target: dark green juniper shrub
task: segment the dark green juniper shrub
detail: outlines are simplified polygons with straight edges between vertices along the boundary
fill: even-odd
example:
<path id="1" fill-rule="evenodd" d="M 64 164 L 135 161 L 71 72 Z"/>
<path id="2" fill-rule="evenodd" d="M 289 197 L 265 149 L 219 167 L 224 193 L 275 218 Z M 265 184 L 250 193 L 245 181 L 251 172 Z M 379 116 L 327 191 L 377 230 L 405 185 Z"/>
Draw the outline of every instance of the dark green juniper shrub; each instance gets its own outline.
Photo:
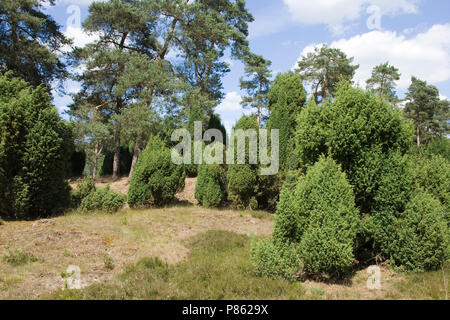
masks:
<path id="1" fill-rule="evenodd" d="M 141 154 L 132 176 L 128 196 L 128 202 L 131 207 L 142 207 L 155 205 L 158 206 L 166 204 L 173 200 L 175 195 L 178 191 L 182 190 L 185 184 L 185 174 L 183 166 L 174 164 L 171 157 L 171 150 L 167 148 L 162 140 L 154 136 L 149 142 L 146 148 Z"/>
<path id="2" fill-rule="evenodd" d="M 97 189 L 88 194 L 85 198 L 81 201 L 80 210 L 85 211 L 91 211 L 98 210 L 105 211 L 109 213 L 117 212 L 119 210 L 123 207 L 126 201 L 126 196 L 115 192 L 111 190 L 109 186 L 102 189 Z"/>
<path id="3" fill-rule="evenodd" d="M 273 233 L 273 245 L 280 251 L 290 248 L 296 248 L 303 264 L 303 272 L 308 275 L 318 276 L 327 278 L 331 277 L 342 276 L 350 271 L 354 260 L 353 246 L 355 242 L 358 218 L 352 187 L 348 182 L 345 175 L 337 164 L 331 158 L 321 158 L 316 164 L 310 168 L 305 176 L 300 178 L 294 190 L 283 189 L 279 205 L 277 210 L 278 214 Z M 260 257 L 256 262 L 262 269 L 273 270 L 265 265 L 264 254 L 260 252 L 255 258 Z M 266 245 L 260 247 L 268 249 L 267 255 L 276 250 Z M 294 267 L 290 265 L 287 269 Z"/>
<path id="4" fill-rule="evenodd" d="M 427 156 L 415 156 L 413 159 L 413 174 L 416 187 L 425 189 L 429 193 L 441 202 L 445 210 L 447 223 L 450 223 L 450 162 L 442 156 L 436 155 Z"/>
<path id="5" fill-rule="evenodd" d="M 33 219 L 59 213 L 70 206 L 70 188 L 65 178 L 67 171 L 73 143 L 72 131 L 66 123 L 62 121 L 56 109 L 51 103 L 51 99 L 46 88 L 41 86 L 34 88 L 21 79 L 13 78 L 11 72 L 0 76 L 0 214 L 10 218 L 19 219 Z"/>
<path id="6" fill-rule="evenodd" d="M 258 196 L 260 188 L 260 183 L 258 173 L 258 164 L 250 164 L 250 150 L 249 139 L 246 137 L 245 152 L 245 164 L 237 164 L 237 142 L 233 140 L 234 146 L 234 152 L 235 164 L 230 164 L 228 168 L 228 174 L 227 178 L 228 186 L 228 198 L 234 207 L 242 209 L 258 209 Z M 254 130 L 256 134 L 256 138 L 258 138 L 259 127 L 255 115 L 250 116 L 243 116 L 234 127 L 233 130 Z"/>
<path id="7" fill-rule="evenodd" d="M 203 164 L 199 166 L 198 172 L 198 176 L 195 189 L 195 197 L 199 202 L 202 205 L 206 207 L 218 207 L 223 204 L 226 198 L 226 171 L 223 165 L 216 164 Z"/>
<path id="8" fill-rule="evenodd" d="M 444 216 L 444 210 L 440 202 L 431 195 L 420 189 L 417 193 L 407 205 L 405 210 L 395 224 L 396 231 L 394 240 L 391 244 L 392 249 L 390 258 L 392 264 L 403 269 L 409 271 L 420 272 L 440 269 L 445 260 L 449 258 L 448 254 L 449 238 L 449 231 Z"/>
<path id="9" fill-rule="evenodd" d="M 392 152 L 398 152 L 402 155 L 406 153 L 410 147 L 413 135 L 412 125 L 404 120 L 401 113 L 392 109 L 390 105 L 362 90 L 351 87 L 350 83 L 342 82 L 338 87 L 334 101 L 320 106 L 311 103 L 299 114 L 296 136 L 296 152 L 302 168 L 312 165 L 318 160 L 321 154 L 329 155 L 339 164 L 346 173 L 350 184 L 354 186 L 357 207 L 361 209 L 362 213 L 371 213 L 374 205 L 374 193 L 379 184 L 378 173 Z"/>

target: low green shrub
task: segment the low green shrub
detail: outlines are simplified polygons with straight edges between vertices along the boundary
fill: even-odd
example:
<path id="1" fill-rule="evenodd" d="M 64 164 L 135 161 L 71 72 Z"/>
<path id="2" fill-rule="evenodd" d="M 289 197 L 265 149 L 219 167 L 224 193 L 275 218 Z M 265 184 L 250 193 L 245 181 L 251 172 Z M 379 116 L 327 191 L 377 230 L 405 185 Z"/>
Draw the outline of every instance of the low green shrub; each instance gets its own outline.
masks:
<path id="1" fill-rule="evenodd" d="M 79 207 L 84 198 L 86 198 L 91 192 L 95 191 L 95 183 L 92 177 L 82 179 L 77 186 L 71 193 L 72 203 L 72 207 L 77 208 Z"/>
<path id="2" fill-rule="evenodd" d="M 215 164 L 207 165 L 209 164 L 204 164 L 199 166 L 198 175 L 195 191 L 195 197 L 199 202 L 202 205 L 206 207 L 217 207 L 221 205 L 226 198 L 226 172 L 224 167 L 220 165 Z"/>
<path id="3" fill-rule="evenodd" d="M 105 188 L 96 190 L 92 192 L 86 197 L 82 201 L 80 206 L 80 210 L 85 211 L 102 210 L 111 213 L 116 212 L 121 209 L 124 205 L 126 201 L 126 197 L 123 195 L 115 192 L 111 190 L 109 186 Z"/>
<path id="4" fill-rule="evenodd" d="M 292 245 L 288 246 L 276 246 L 270 241 L 264 240 L 258 242 L 254 240 L 251 244 L 251 258 L 255 266 L 256 272 L 259 276 L 268 277 L 274 279 L 285 279 L 289 281 L 295 281 L 301 274 L 303 270 L 303 265 L 298 248 Z"/>
<path id="5" fill-rule="evenodd" d="M 185 174 L 183 166 L 174 164 L 171 157 L 171 151 L 166 147 L 161 139 L 155 137 L 151 139 L 146 148 L 141 154 L 132 176 L 128 196 L 128 202 L 131 207 L 138 207 L 156 205 L 158 206 L 166 204 L 173 200 L 176 193 L 185 187 Z"/>
<path id="6" fill-rule="evenodd" d="M 408 203 L 405 211 L 395 224 L 396 230 L 396 240 L 393 244 L 393 249 L 391 255 L 391 262 L 396 266 L 411 271 L 417 272 L 430 271 L 439 269 L 448 257 L 449 234 L 444 215 L 444 210 L 440 202 L 431 195 L 424 191 L 419 191 L 415 197 Z"/>

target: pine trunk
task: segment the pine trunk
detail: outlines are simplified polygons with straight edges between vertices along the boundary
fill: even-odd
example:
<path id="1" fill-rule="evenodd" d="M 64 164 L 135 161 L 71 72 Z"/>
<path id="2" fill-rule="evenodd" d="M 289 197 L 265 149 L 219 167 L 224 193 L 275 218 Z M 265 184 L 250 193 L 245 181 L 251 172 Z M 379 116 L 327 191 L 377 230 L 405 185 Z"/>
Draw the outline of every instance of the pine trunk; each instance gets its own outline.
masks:
<path id="1" fill-rule="evenodd" d="M 132 162 L 128 179 L 130 182 L 133 172 L 134 172 L 134 168 L 138 160 L 139 155 L 140 145 L 142 138 L 141 134 L 139 134 L 136 138 L 136 140 L 133 155 Z"/>
<path id="2" fill-rule="evenodd" d="M 421 146 L 421 142 L 420 129 L 421 128 L 417 127 L 417 146 L 419 147 Z"/>
<path id="3" fill-rule="evenodd" d="M 115 180 L 119 179 L 120 171 L 120 131 L 119 127 L 116 131 L 115 138 L 114 156 L 113 167 L 113 180 Z"/>

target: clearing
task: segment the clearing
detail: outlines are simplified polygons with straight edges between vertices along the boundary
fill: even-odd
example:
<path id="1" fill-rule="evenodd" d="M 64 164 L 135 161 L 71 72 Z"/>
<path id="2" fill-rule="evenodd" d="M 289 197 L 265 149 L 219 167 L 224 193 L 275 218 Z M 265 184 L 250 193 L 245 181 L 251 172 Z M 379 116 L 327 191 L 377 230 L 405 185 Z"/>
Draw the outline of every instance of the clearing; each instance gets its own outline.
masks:
<path id="1" fill-rule="evenodd" d="M 366 283 L 370 275 L 366 269 L 355 273 L 351 279 L 341 284 L 330 284 L 311 281 L 296 283 L 257 277 L 249 256 L 251 237 L 263 238 L 270 237 L 274 216 L 264 212 L 205 209 L 192 204 L 194 180 L 188 180 L 184 191 L 177 196 L 182 205 L 158 209 L 136 210 L 125 209 L 113 215 L 100 212 L 87 214 L 72 212 L 60 217 L 30 222 L 6 222 L 0 226 L 0 299 L 37 299 L 41 298 L 76 299 L 303 299 L 448 299 L 448 279 L 450 270 L 448 266 L 439 271 L 420 274 L 398 274 L 386 267 L 381 267 L 381 290 L 369 290 Z M 80 266 L 82 290 L 63 290 L 65 273 L 69 265 Z M 110 187 L 125 194 L 128 184 L 121 179 Z"/>

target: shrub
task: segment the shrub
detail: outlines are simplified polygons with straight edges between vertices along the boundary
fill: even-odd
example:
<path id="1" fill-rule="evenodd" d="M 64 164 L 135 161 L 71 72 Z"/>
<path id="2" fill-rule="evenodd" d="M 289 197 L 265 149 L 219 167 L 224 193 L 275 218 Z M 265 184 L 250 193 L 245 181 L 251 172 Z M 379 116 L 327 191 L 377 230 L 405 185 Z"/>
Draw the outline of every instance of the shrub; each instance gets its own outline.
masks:
<path id="1" fill-rule="evenodd" d="M 235 164 L 230 164 L 228 170 L 227 183 L 228 181 L 228 198 L 234 207 L 245 209 L 249 208 L 254 209 L 258 209 L 258 203 L 257 199 L 259 190 L 258 166 L 255 164 L 249 164 L 249 139 L 246 137 L 245 154 L 245 164 L 237 164 L 237 143 L 233 141 L 229 143 L 234 143 L 234 154 Z M 243 116 L 236 124 L 233 128 L 233 130 L 255 130 L 258 137 L 259 129 L 255 114 L 251 116 Z"/>
<path id="2" fill-rule="evenodd" d="M 83 199 L 87 197 L 90 193 L 95 191 L 95 185 L 94 181 L 92 177 L 88 177 L 81 180 L 78 184 L 75 190 L 72 190 L 71 194 L 72 198 L 72 206 L 77 209 L 80 205 Z"/>
<path id="3" fill-rule="evenodd" d="M 435 270 L 441 267 L 448 256 L 449 235 L 447 226 L 444 218 L 442 204 L 425 191 L 420 191 L 408 204 L 405 211 L 397 222 L 395 226 L 397 230 L 397 238 L 393 245 L 391 257 L 391 261 L 394 265 L 404 267 L 406 270 L 418 272 Z"/>
<path id="4" fill-rule="evenodd" d="M 251 257 L 256 269 L 256 273 L 260 276 L 276 279 L 285 279 L 289 281 L 294 281 L 299 277 L 302 272 L 303 267 L 298 248 L 294 246 L 275 246 L 272 242 L 265 240 L 267 241 L 252 242 L 251 247 Z"/>
<path id="5" fill-rule="evenodd" d="M 394 152 L 398 152 L 402 155 L 406 153 L 410 147 L 413 135 L 413 129 L 410 123 L 404 121 L 402 114 L 398 111 L 393 110 L 390 105 L 362 90 L 353 88 L 348 82 L 340 83 L 333 103 L 322 106 L 309 105 L 299 114 L 296 138 L 296 152 L 303 168 L 315 163 L 321 154 L 329 155 L 342 166 L 342 168 L 347 174 L 350 184 L 355 186 L 356 204 L 366 213 L 370 213 L 374 204 L 373 191 L 378 187 L 377 173 L 384 165 L 384 159 Z"/>
<path id="6" fill-rule="evenodd" d="M 111 213 L 115 212 L 119 210 L 125 205 L 126 197 L 111 190 L 109 186 L 105 188 L 93 191 L 86 197 L 82 201 L 80 207 L 81 211 L 87 211 L 100 210 L 105 211 Z"/>
<path id="7" fill-rule="evenodd" d="M 199 166 L 198 178 L 197 179 L 195 191 L 195 197 L 199 202 L 202 205 L 206 207 L 217 207 L 221 205 L 226 198 L 226 172 L 224 167 L 220 165 L 216 164 L 204 164 Z"/>
<path id="8" fill-rule="evenodd" d="M 269 103 L 268 107 L 270 112 L 270 116 L 267 122 L 267 130 L 275 129 L 279 129 L 279 155 L 280 167 L 282 171 L 289 169 L 296 168 L 297 162 L 292 152 L 294 148 L 294 139 L 296 120 L 306 101 L 306 93 L 300 75 L 292 72 L 279 74 L 275 79 L 268 93 Z"/>
<path id="9" fill-rule="evenodd" d="M 448 138 L 444 137 L 442 138 L 436 138 L 432 139 L 427 148 L 427 152 L 431 155 L 439 155 L 443 157 L 447 160 L 450 161 L 450 141 Z"/>
<path id="10" fill-rule="evenodd" d="M 326 276 L 340 276 L 349 271 L 354 261 L 353 248 L 355 242 L 358 218 L 352 187 L 348 182 L 345 175 L 337 164 L 331 158 L 321 158 L 314 166 L 310 168 L 305 176 L 301 178 L 296 187 L 294 193 L 290 190 L 283 190 L 278 210 L 278 215 L 275 225 L 273 236 L 275 244 L 279 246 L 286 245 L 299 244 L 300 252 L 304 265 L 305 273 Z"/>
<path id="11" fill-rule="evenodd" d="M 422 188 L 439 200 L 445 209 L 447 221 L 450 224 L 450 164 L 448 160 L 438 155 L 432 155 L 428 157 L 424 156 L 417 156 L 412 159 L 414 167 L 413 175 L 417 187 Z"/>
<path id="12" fill-rule="evenodd" d="M 258 182 L 258 177 L 256 169 L 252 165 L 245 164 L 241 165 L 230 165 L 228 172 L 228 198 L 234 207 L 244 209 L 250 208 L 251 209 L 257 209 L 258 207 L 257 196 L 259 187 Z"/>
<path id="13" fill-rule="evenodd" d="M 171 152 L 159 138 L 152 138 L 146 148 L 141 154 L 132 176 L 128 195 L 129 197 L 128 203 L 132 207 L 155 205 L 163 205 L 173 200 L 176 193 L 184 187 L 185 179 L 184 167 L 173 163 L 171 157 Z"/>
<path id="14" fill-rule="evenodd" d="M 65 180 L 72 141 L 72 131 L 65 122 L 61 120 L 55 107 L 51 105 L 51 99 L 46 88 L 40 87 L 34 88 L 19 78 L 12 78 L 11 74 L 0 75 L 0 167 L 0 214 L 11 218 L 22 219 L 31 219 L 58 213 L 70 206 L 70 188 Z"/>

